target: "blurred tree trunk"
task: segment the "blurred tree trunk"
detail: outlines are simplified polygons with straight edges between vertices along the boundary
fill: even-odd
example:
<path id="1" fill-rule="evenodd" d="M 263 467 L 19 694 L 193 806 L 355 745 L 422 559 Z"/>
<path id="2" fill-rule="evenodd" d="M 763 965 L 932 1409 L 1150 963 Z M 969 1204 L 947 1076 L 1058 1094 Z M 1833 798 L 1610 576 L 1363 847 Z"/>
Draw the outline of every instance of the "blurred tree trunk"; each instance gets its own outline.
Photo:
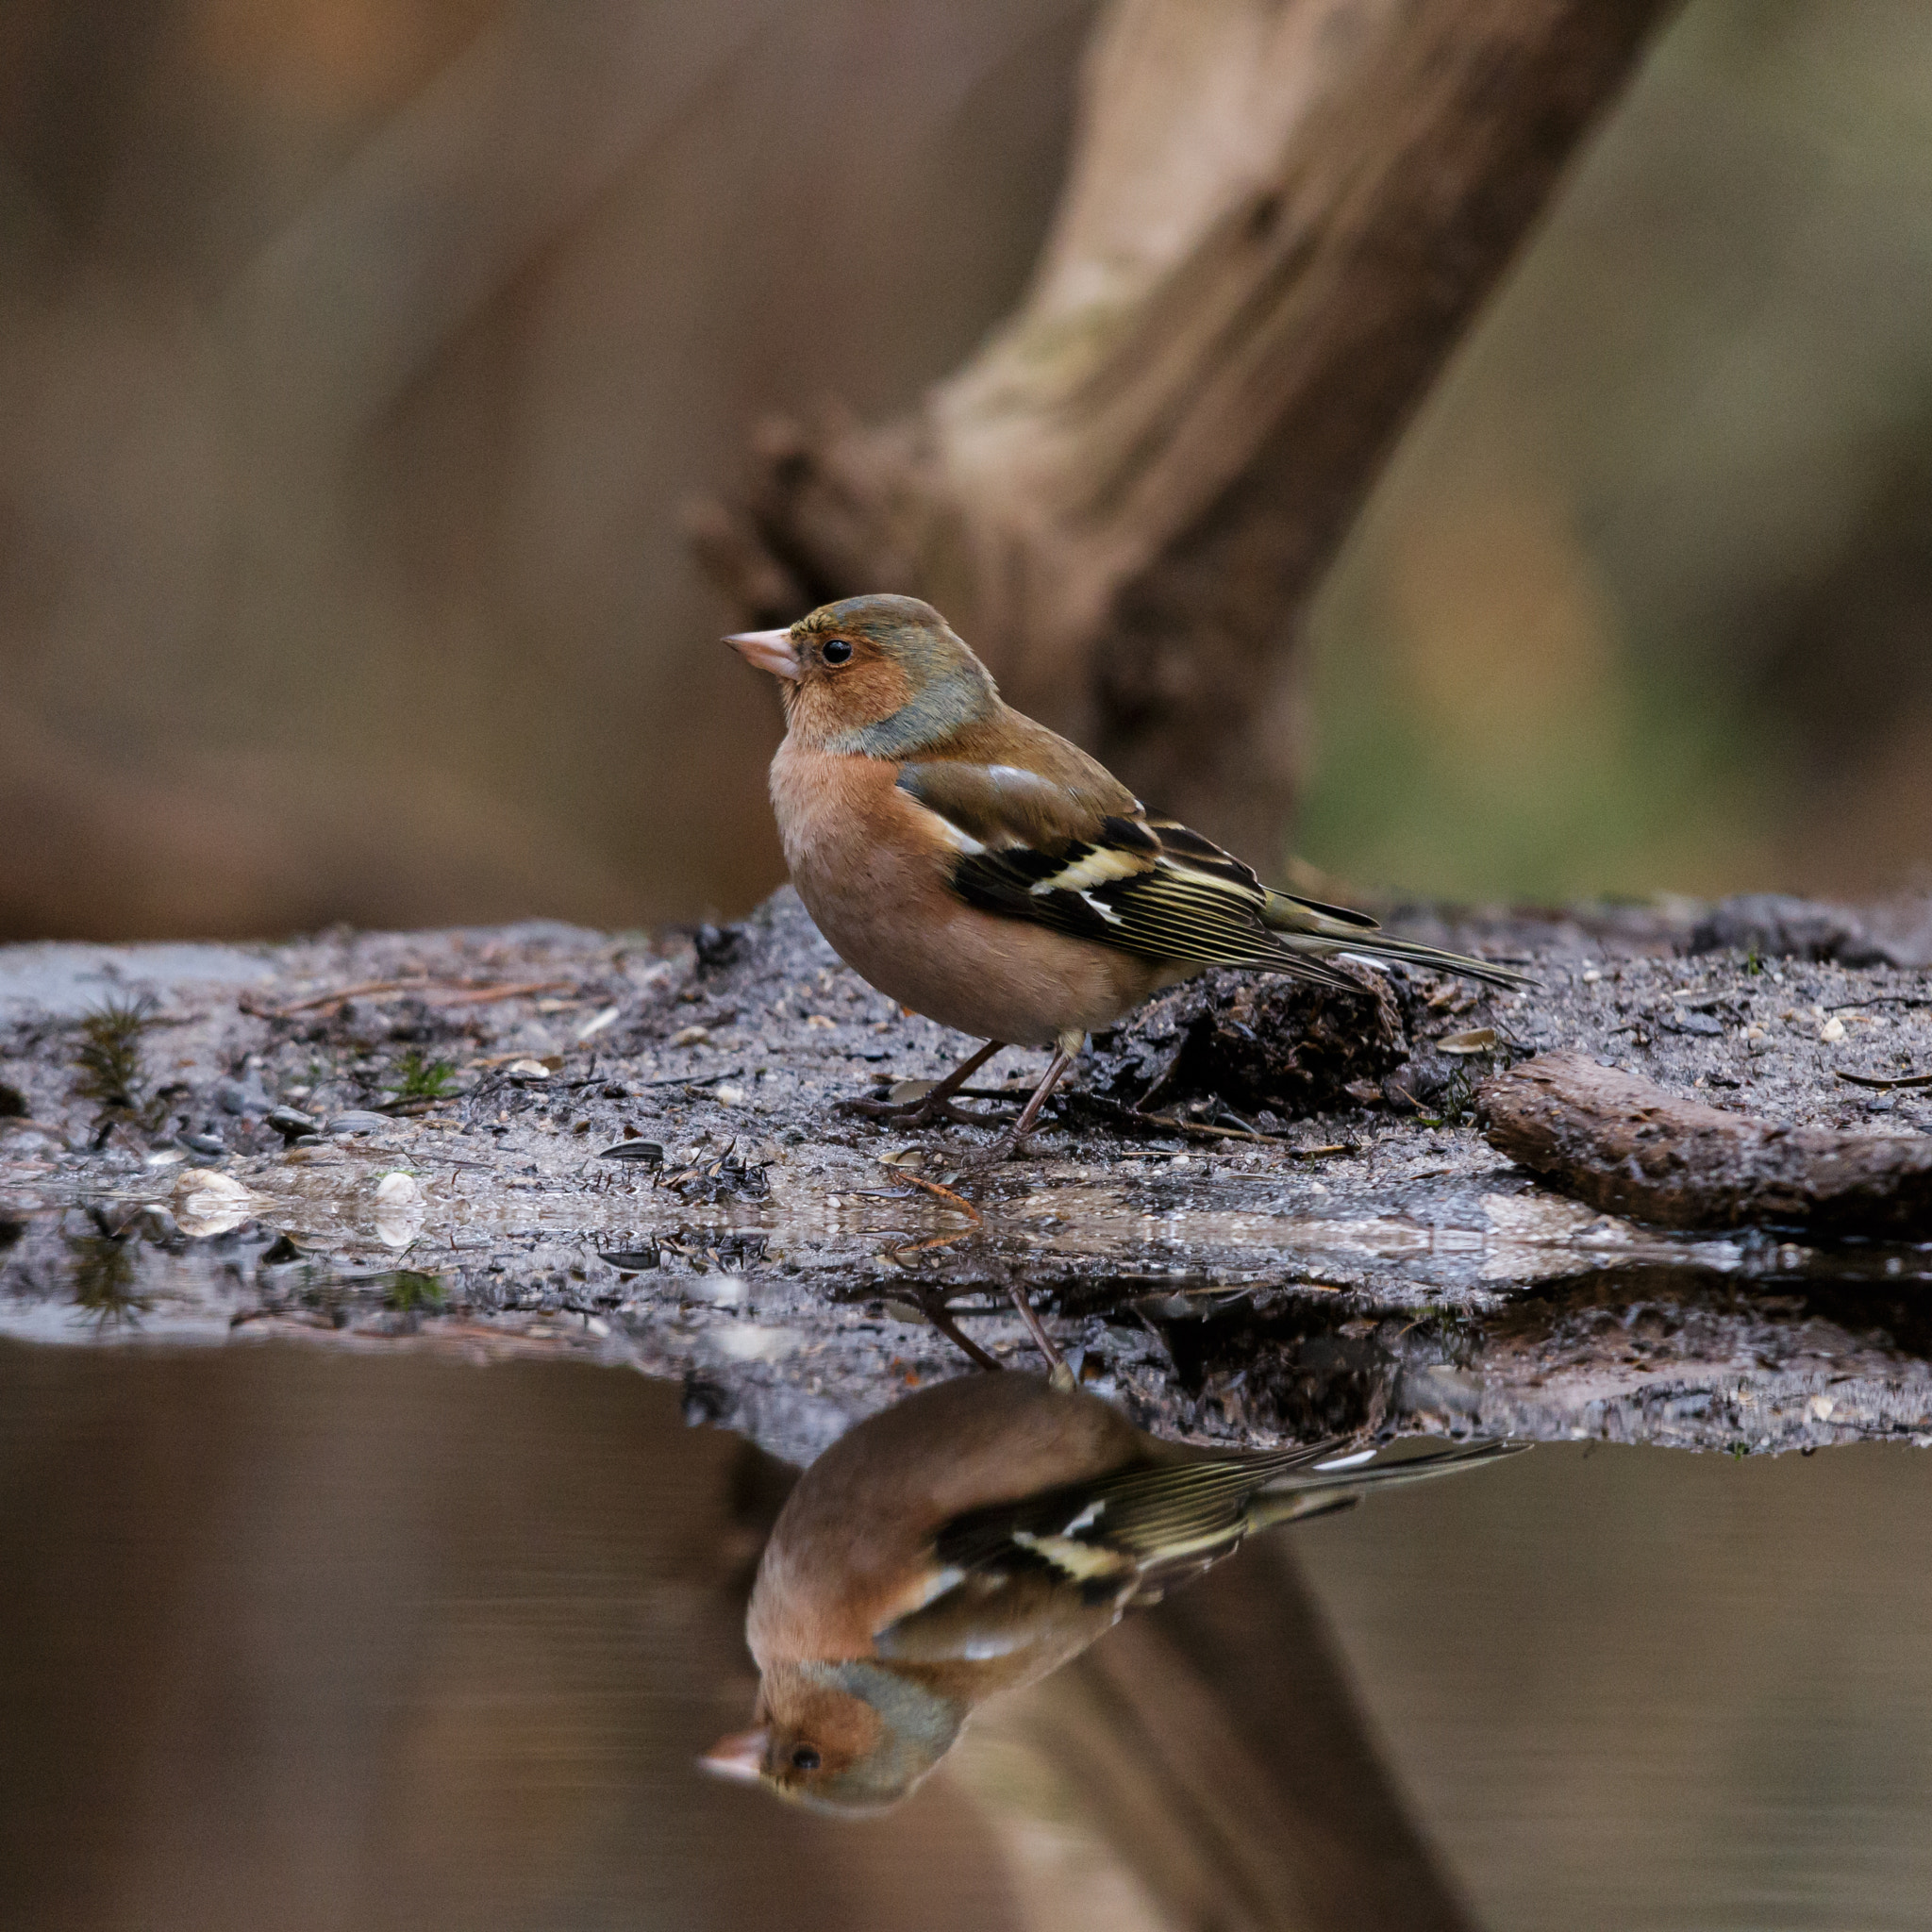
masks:
<path id="1" fill-rule="evenodd" d="M 991 663 L 1010 700 L 1091 746 L 1145 797 L 1261 856 L 1274 850 L 1298 777 L 1293 642 L 1301 615 L 1401 428 L 1544 203 L 1583 134 L 1622 86 L 1671 0 L 1114 0 L 1090 44 L 1075 148 L 1058 214 L 1025 301 L 983 347 L 904 420 L 863 426 L 834 409 L 760 428 L 742 497 L 693 507 L 689 530 L 701 560 L 746 622 L 785 623 L 823 600 L 867 591 L 911 591 L 934 600 Z"/>
<path id="2" fill-rule="evenodd" d="M 980 1713 L 974 1728 L 1033 1756 L 1058 1778 L 1061 1801 L 1133 1871 L 1172 1924 L 1238 1932 L 1472 1932 L 1476 1923 L 1405 1805 L 1368 1732 L 1346 1668 L 1285 1543 L 1272 1540 L 1121 1626 L 1055 1676 L 1011 1703 Z"/>

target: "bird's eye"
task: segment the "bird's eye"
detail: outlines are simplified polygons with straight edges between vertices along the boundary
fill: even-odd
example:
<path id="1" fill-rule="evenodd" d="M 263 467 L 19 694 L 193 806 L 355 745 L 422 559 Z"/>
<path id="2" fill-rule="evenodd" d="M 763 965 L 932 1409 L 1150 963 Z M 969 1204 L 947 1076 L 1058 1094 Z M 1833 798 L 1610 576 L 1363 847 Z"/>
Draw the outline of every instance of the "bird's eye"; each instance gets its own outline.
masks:
<path id="1" fill-rule="evenodd" d="M 820 1767 L 822 1761 L 820 1753 L 812 1747 L 802 1745 L 792 1751 L 791 1758 L 791 1765 L 797 1770 L 808 1773 L 815 1771 Z M 849 655 L 849 646 L 845 647 Z"/>
<path id="2" fill-rule="evenodd" d="M 833 637 L 823 644 L 821 654 L 824 661 L 829 665 L 838 666 L 846 663 L 853 656 L 853 646 L 848 641 Z"/>

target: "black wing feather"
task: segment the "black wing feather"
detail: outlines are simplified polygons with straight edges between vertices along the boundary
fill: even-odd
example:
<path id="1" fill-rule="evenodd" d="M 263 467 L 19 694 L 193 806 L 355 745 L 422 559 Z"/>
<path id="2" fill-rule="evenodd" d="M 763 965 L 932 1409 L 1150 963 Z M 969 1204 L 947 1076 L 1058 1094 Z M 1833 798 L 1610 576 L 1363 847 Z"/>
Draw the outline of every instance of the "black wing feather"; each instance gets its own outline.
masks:
<path id="1" fill-rule="evenodd" d="M 980 909 L 1039 924 L 1170 967 L 1230 966 L 1279 973 L 1355 994 L 1362 987 L 1329 961 L 1344 951 L 1457 972 L 1505 987 L 1524 984 L 1525 974 L 1381 935 L 1372 916 L 1295 895 L 1269 891 L 1253 869 L 1190 827 L 1163 815 L 1113 810 L 1127 795 L 1094 768 L 1115 795 L 1108 800 L 1023 768 L 938 760 L 905 764 L 895 783 L 950 826 L 968 848 L 954 861 L 949 880 L 961 900 Z"/>
<path id="2" fill-rule="evenodd" d="M 1345 1451 L 1346 1441 L 1339 1440 L 1257 1456 L 1204 1457 L 1196 1461 L 1133 1463 L 1112 1473 L 1012 1502 L 988 1506 L 957 1517 L 941 1528 L 934 1552 L 942 1563 L 967 1572 L 1037 1565 L 1043 1541 L 1073 1542 L 1140 1565 L 1241 1541 L 1248 1503 L 1264 1487 Z"/>
<path id="3" fill-rule="evenodd" d="M 1260 917 L 1266 895 L 1257 884 L 1253 894 L 1156 860 L 1144 870 L 1081 890 L 1038 889 L 1101 848 L 1089 844 L 1074 844 L 1051 855 L 1024 846 L 964 855 L 954 863 L 951 886 L 969 905 L 1038 924 L 1159 962 L 1247 967 L 1292 974 L 1349 991 L 1361 991 L 1355 982 L 1313 957 L 1288 949 L 1270 932 Z"/>

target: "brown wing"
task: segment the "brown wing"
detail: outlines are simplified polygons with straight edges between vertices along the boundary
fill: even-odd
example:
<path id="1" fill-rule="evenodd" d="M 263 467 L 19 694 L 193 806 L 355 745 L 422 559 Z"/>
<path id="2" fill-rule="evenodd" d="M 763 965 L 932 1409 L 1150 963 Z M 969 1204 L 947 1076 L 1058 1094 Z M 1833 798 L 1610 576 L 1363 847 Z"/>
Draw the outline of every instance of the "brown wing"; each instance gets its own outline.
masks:
<path id="1" fill-rule="evenodd" d="M 1288 973 L 1351 990 L 1354 984 L 1311 955 L 1283 946 L 1265 922 L 1271 897 L 1252 869 L 1174 821 L 1151 817 L 1101 768 L 1074 772 L 1073 782 L 1008 764 L 945 759 L 907 764 L 898 778 L 899 787 L 946 824 L 958 853 L 950 876 L 954 891 L 974 907 L 1044 925 L 1166 964 L 1246 966 Z"/>

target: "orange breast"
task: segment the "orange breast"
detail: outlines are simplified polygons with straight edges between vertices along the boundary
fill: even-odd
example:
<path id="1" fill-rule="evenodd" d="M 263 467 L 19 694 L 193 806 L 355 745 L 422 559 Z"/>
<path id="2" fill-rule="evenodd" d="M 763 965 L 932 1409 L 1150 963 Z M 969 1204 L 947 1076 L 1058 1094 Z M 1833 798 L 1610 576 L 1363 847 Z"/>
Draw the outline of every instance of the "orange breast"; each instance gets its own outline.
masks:
<path id="1" fill-rule="evenodd" d="M 1068 1032 L 1085 1033 L 1110 1024 L 1146 997 L 1161 975 L 1158 964 L 1039 925 L 968 907 L 952 892 L 946 879 L 960 847 L 942 821 L 896 788 L 897 766 L 884 760 L 799 749 L 789 738 L 771 767 L 772 793 L 792 882 L 826 939 L 842 958 L 880 991 L 935 1021 L 972 1035 L 1028 1046 L 1049 1046 Z"/>

